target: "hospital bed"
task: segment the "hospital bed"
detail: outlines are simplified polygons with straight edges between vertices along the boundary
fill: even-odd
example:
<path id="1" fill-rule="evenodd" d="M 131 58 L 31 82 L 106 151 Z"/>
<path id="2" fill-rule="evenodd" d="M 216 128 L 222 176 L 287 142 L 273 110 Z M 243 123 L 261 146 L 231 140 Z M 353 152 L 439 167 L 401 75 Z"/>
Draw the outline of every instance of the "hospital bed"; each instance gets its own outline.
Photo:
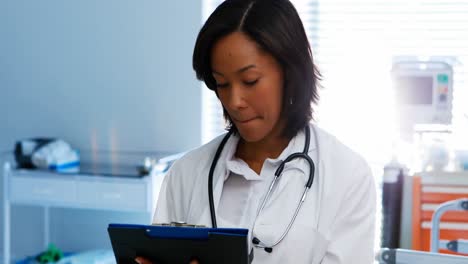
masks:
<path id="1" fill-rule="evenodd" d="M 440 205 L 434 212 L 431 223 L 431 252 L 401 249 L 392 249 L 384 248 L 379 251 L 376 257 L 377 261 L 382 264 L 416 264 L 420 263 L 429 264 L 438 264 L 442 263 L 447 264 L 468 264 L 468 256 L 445 254 L 439 254 L 439 249 L 446 249 L 455 253 L 468 254 L 468 239 L 461 239 L 449 241 L 439 240 L 440 221 L 443 214 L 448 211 L 464 211 L 468 213 L 468 197 L 447 202 Z"/>

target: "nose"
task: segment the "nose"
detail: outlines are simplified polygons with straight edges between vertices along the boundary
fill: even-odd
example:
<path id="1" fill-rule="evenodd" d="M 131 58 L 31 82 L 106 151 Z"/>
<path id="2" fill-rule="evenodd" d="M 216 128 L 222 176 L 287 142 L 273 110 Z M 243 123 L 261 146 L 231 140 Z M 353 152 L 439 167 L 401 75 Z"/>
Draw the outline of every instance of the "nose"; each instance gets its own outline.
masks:
<path id="1" fill-rule="evenodd" d="M 246 95 L 244 90 L 242 86 L 240 85 L 232 85 L 232 86 L 219 94 L 224 93 L 224 96 L 220 97 L 222 101 L 223 104 L 227 107 L 231 109 L 236 109 L 236 110 L 245 108 L 247 106 L 246 99 Z"/>

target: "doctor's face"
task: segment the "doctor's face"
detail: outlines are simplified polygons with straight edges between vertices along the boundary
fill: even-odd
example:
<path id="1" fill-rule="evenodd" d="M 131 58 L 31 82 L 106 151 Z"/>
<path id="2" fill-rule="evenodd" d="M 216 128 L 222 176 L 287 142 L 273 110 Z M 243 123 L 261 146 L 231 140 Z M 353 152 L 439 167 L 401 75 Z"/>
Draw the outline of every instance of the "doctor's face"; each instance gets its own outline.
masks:
<path id="1" fill-rule="evenodd" d="M 214 44 L 211 55 L 211 65 L 217 86 L 216 91 L 222 104 L 242 138 L 248 142 L 257 142 L 280 136 L 283 128 L 284 123 L 281 119 L 281 110 L 283 91 L 283 72 L 281 67 L 274 57 L 262 50 L 256 43 L 243 33 L 239 32 L 234 32 L 220 39 Z"/>

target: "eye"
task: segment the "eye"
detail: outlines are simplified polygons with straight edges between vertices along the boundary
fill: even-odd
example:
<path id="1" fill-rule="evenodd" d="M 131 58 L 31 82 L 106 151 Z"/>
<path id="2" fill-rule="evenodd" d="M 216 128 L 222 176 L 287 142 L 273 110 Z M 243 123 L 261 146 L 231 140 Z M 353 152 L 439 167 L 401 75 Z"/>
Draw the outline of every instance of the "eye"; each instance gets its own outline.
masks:
<path id="1" fill-rule="evenodd" d="M 251 86 L 255 85 L 258 81 L 258 79 L 251 81 L 244 81 L 244 84 L 250 86 Z"/>

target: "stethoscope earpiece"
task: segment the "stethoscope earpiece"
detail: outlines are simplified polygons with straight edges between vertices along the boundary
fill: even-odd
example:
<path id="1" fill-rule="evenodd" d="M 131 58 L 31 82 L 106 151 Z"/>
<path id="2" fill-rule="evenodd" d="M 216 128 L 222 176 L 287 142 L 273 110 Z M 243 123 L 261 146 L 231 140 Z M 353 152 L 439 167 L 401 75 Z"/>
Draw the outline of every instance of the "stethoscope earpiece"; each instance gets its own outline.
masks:
<path id="1" fill-rule="evenodd" d="M 252 240 L 252 243 L 255 245 L 259 245 L 261 242 L 258 238 L 254 237 Z M 270 247 L 262 246 L 266 252 L 271 253 L 272 253 L 273 249 L 274 248 Z"/>
<path id="2" fill-rule="evenodd" d="M 260 242 L 261 241 L 257 238 L 255 236 L 252 240 L 252 243 L 256 245 L 258 245 Z"/>

